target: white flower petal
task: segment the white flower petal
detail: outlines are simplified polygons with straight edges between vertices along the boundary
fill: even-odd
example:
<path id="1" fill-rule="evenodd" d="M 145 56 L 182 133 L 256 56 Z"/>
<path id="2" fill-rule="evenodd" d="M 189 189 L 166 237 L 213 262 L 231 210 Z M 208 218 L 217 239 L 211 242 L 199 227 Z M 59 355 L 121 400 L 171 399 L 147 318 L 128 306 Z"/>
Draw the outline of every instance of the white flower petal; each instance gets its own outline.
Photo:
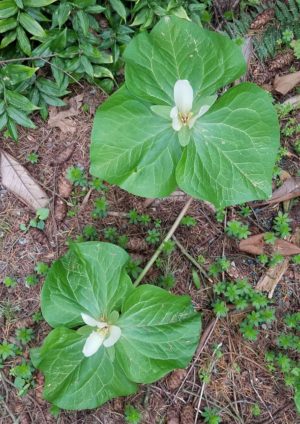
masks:
<path id="1" fill-rule="evenodd" d="M 99 321 L 96 320 L 87 314 L 83 313 L 81 313 L 81 316 L 82 318 L 85 323 L 86 324 L 93 327 L 97 327 L 99 322 Z"/>
<path id="2" fill-rule="evenodd" d="M 178 110 L 176 106 L 175 106 L 171 109 L 170 113 L 170 117 L 173 119 L 178 117 Z"/>
<path id="3" fill-rule="evenodd" d="M 210 109 L 210 105 L 205 105 L 203 106 L 202 106 L 197 114 L 192 118 L 190 120 L 188 126 L 189 124 L 189 128 L 192 128 L 198 118 L 202 116 Z"/>
<path id="4" fill-rule="evenodd" d="M 82 353 L 83 351 L 84 356 L 89 357 L 95 354 L 103 343 L 105 336 L 104 336 L 98 332 L 93 331 L 88 337 L 83 348 Z"/>
<path id="5" fill-rule="evenodd" d="M 121 331 L 120 327 L 113 325 L 110 326 L 110 331 L 109 336 L 105 339 L 103 343 L 105 347 L 110 347 L 114 345 L 119 339 L 121 335 Z"/>
<path id="6" fill-rule="evenodd" d="M 174 86 L 174 100 L 179 112 L 186 114 L 190 112 L 192 110 L 193 98 L 193 89 L 191 85 L 188 80 L 177 80 Z"/>

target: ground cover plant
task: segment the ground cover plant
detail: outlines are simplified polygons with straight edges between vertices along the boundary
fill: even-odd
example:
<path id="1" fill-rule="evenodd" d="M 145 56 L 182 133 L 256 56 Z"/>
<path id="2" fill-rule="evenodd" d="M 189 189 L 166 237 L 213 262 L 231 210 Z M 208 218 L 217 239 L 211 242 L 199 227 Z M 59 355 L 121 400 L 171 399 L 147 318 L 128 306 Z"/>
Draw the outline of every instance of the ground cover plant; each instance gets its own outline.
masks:
<path id="1" fill-rule="evenodd" d="M 290 0 L 258 4 L 254 1 L 226 2 L 142 1 L 72 2 L 12 2 L 4 0 L 3 8 L 17 24 L 16 31 L 25 33 L 31 47 L 31 55 L 25 54 L 12 28 L 2 34 L 8 45 L 0 51 L 6 96 L 3 114 L 16 124 L 19 142 L 12 143 L 5 129 L 1 134 L 0 175 L 0 418 L 6 423 L 104 423 L 181 424 L 210 423 L 289 424 L 298 422 L 299 396 L 299 186 L 299 110 L 292 103 L 299 93 L 293 84 L 300 66 L 296 58 L 297 36 L 295 21 L 298 11 L 297 2 Z M 236 187 L 229 196 L 207 180 L 195 195 L 175 182 L 167 198 L 153 192 L 162 185 L 169 185 L 168 178 L 154 179 L 136 196 L 112 183 L 107 175 L 95 172 L 91 176 L 89 158 L 91 130 L 96 108 L 93 143 L 103 142 L 98 119 L 109 132 L 140 115 L 141 103 L 152 120 L 143 120 L 130 132 L 121 131 L 125 152 L 137 133 L 142 138 L 157 125 L 171 137 L 181 154 L 204 141 L 223 153 L 224 144 L 232 142 L 244 155 L 234 155 L 241 173 L 248 162 L 244 137 L 238 137 L 225 96 L 239 91 L 241 87 L 256 88 L 257 100 L 264 98 L 265 114 L 280 122 L 281 145 L 277 152 L 274 144 L 264 164 L 259 161 L 249 171 L 267 169 L 261 180 L 265 192 L 246 188 L 249 203 L 239 192 L 249 175 L 239 176 L 230 187 Z M 175 62 L 189 74 L 172 72 L 173 60 L 166 61 L 163 70 L 157 56 L 172 57 L 170 44 L 165 51 L 164 36 L 157 42 L 153 36 L 165 21 L 174 23 L 171 33 L 179 40 L 183 21 L 187 40 L 194 39 L 216 43 L 217 58 L 225 60 L 230 51 L 232 78 L 202 96 L 197 84 L 212 77 L 207 70 L 193 79 L 193 60 L 185 70 L 186 54 L 193 50 L 177 48 Z M 159 77 L 146 91 L 152 71 L 147 68 L 147 79 L 133 86 L 133 82 L 144 74 L 135 71 L 145 50 L 145 43 L 152 49 Z M 262 120 L 252 106 L 250 115 L 243 109 L 244 134 L 250 131 L 257 143 L 261 136 Z M 211 169 L 215 172 L 216 162 L 222 163 L 222 174 L 215 179 L 223 188 L 232 176 L 232 151 L 229 162 L 213 157 Z M 68 40 L 63 50 L 32 53 L 60 34 Z M 35 19 L 46 35 L 38 37 L 30 33 L 18 18 L 22 13 Z M 111 63 L 94 63 L 81 48 L 87 40 Z M 215 114 L 215 125 L 223 128 L 212 138 L 198 137 L 211 114 Z M 219 61 L 203 46 L 196 58 L 219 69 Z M 121 114 L 104 112 L 125 92 L 128 98 Z M 137 161 L 136 187 L 146 182 L 149 168 Z M 270 33 L 281 38 L 267 56 L 262 55 Z M 266 134 L 258 147 L 266 146 L 276 127 L 262 122 Z M 93 68 L 106 67 L 105 76 L 93 77 L 85 71 L 89 68 L 85 55 Z M 288 95 L 277 92 L 282 77 L 289 81 Z M 131 159 L 148 154 L 143 150 L 129 154 L 124 166 L 131 166 Z M 42 106 L 48 95 L 66 106 Z M 62 57 L 68 46 L 75 51 L 74 57 Z M 106 170 L 118 169 L 121 161 L 114 160 Z M 6 78 L 19 77 L 23 80 L 12 86 Z M 110 137 L 105 148 L 117 145 L 114 137 Z M 165 176 L 166 162 L 160 162 L 158 169 Z M 248 56 L 246 49 L 250 40 L 255 50 Z M 248 61 L 247 75 L 242 74 L 245 63 L 241 50 Z M 152 90 L 160 90 L 161 98 L 154 99 Z M 62 82 L 62 91 L 48 91 Z M 219 103 L 225 110 L 220 124 Z M 249 32 L 237 31 L 247 22 Z M 207 157 L 200 156 L 201 167 L 205 167 Z M 30 92 L 39 90 L 39 97 L 31 98 Z M 20 124 L 25 115 L 28 128 Z M 238 104 L 241 96 L 231 98 Z M 151 155 L 155 166 L 156 151 Z"/>

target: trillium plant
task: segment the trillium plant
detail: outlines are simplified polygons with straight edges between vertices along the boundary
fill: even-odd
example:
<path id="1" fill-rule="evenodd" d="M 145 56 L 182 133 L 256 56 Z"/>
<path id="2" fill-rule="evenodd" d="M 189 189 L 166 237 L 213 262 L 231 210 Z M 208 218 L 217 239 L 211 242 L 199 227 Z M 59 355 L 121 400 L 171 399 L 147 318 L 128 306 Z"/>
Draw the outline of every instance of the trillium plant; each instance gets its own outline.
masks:
<path id="1" fill-rule="evenodd" d="M 173 16 L 163 18 L 149 34 L 144 32 L 136 36 L 125 50 L 125 84 L 98 109 L 93 126 L 91 153 L 91 173 L 134 194 L 146 197 L 161 197 L 169 195 L 178 186 L 191 196 L 209 201 L 219 207 L 223 207 L 257 199 L 264 199 L 270 196 L 272 173 L 279 144 L 279 125 L 270 95 L 254 84 L 242 83 L 227 89 L 223 89 L 246 73 L 246 66 L 241 49 L 226 36 L 205 30 L 190 21 Z"/>
<path id="2" fill-rule="evenodd" d="M 46 338 L 41 347 L 32 351 L 32 361 L 45 375 L 44 398 L 61 408 L 68 409 L 82 409 L 95 408 L 113 397 L 129 395 L 137 391 L 138 383 L 152 383 L 174 369 L 186 367 L 190 361 L 198 344 L 201 327 L 200 315 L 192 308 L 191 299 L 187 296 L 176 296 L 156 286 L 148 285 L 135 287 L 124 269 L 130 256 L 120 247 L 107 243 L 95 242 L 73 243 L 66 255 L 54 262 L 48 273 L 41 295 L 41 304 L 43 316 L 53 329 Z"/>

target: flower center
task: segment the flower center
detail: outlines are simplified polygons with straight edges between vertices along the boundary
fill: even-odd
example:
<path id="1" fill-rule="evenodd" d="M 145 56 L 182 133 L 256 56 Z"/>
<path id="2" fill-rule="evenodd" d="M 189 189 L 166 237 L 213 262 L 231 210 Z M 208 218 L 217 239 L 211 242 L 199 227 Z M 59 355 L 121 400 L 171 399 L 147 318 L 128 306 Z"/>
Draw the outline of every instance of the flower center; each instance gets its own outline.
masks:
<path id="1" fill-rule="evenodd" d="M 189 122 L 193 114 L 192 112 L 186 113 L 179 112 L 178 114 L 179 118 L 183 125 L 187 125 Z"/>

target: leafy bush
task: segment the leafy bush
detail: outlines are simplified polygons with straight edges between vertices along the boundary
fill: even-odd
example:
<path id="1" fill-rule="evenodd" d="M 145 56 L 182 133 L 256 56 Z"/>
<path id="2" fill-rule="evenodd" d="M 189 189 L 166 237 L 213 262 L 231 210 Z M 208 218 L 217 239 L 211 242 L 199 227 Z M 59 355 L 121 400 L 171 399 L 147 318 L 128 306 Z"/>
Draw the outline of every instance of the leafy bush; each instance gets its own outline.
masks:
<path id="1" fill-rule="evenodd" d="M 267 197 L 271 194 L 271 181 L 279 140 L 278 120 L 269 95 L 253 84 L 246 83 L 235 86 L 217 100 L 216 92 L 223 86 L 233 81 L 245 72 L 245 62 L 240 48 L 227 38 L 219 34 L 207 31 L 186 20 L 175 17 L 162 18 L 150 34 L 143 33 L 135 37 L 125 51 L 125 84 L 99 108 L 94 121 L 91 151 L 91 174 L 117 185 L 134 194 L 147 197 L 166 197 L 178 186 L 192 196 L 209 201 L 219 207 Z"/>
<path id="2" fill-rule="evenodd" d="M 138 383 L 151 383 L 157 380 L 175 368 L 184 368 L 192 358 L 198 343 L 201 324 L 199 315 L 193 309 L 190 298 L 186 296 L 175 296 L 158 287 L 147 285 L 135 288 L 125 270 L 129 257 L 125 251 L 118 247 L 107 243 L 87 242 L 72 244 L 68 253 L 54 263 L 48 272 L 42 292 L 42 312 L 45 319 L 54 329 L 46 338 L 41 348 L 32 351 L 32 361 L 45 375 L 44 397 L 59 407 L 67 409 L 78 409 L 95 408 L 113 397 L 126 395 L 136 392 Z"/>

